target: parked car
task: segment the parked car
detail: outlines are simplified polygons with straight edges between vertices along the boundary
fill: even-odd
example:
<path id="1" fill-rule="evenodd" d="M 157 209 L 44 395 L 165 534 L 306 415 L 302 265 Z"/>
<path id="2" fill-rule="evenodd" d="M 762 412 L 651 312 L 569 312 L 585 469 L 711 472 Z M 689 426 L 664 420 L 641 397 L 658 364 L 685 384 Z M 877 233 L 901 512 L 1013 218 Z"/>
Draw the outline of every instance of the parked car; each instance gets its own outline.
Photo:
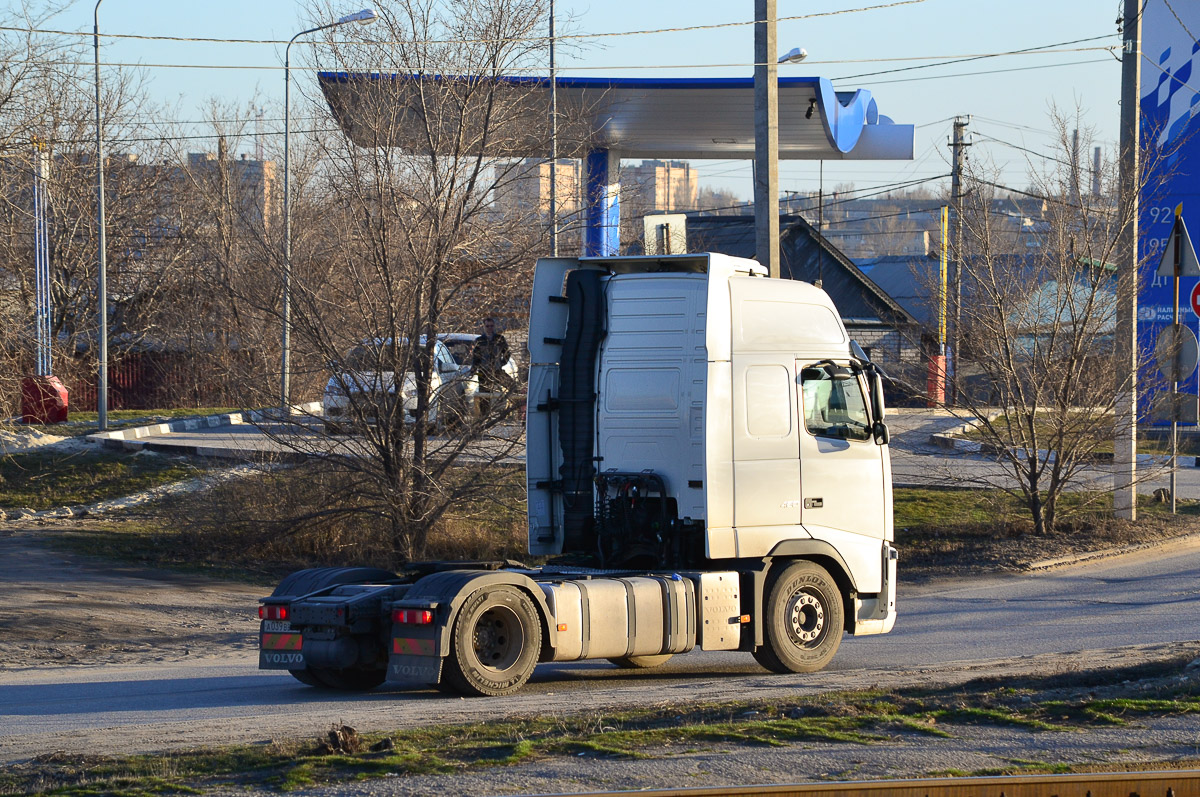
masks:
<path id="1" fill-rule="evenodd" d="M 480 417 L 486 402 L 506 401 L 508 397 L 517 387 L 519 374 L 517 365 L 511 353 L 501 370 L 507 385 L 494 386 L 489 390 L 481 389 L 478 374 L 471 371 L 473 350 L 477 336 L 469 333 L 443 333 L 438 335 L 439 340 L 446 344 L 458 364 L 466 370 L 462 391 L 465 406 L 472 417 Z"/>
<path id="2" fill-rule="evenodd" d="M 392 339 L 364 340 L 349 351 L 340 363 L 335 364 L 324 391 L 323 418 L 326 433 L 338 434 L 359 417 L 368 422 L 391 417 L 396 401 L 400 400 L 405 423 L 415 423 L 417 412 L 415 363 L 400 364 L 398 359 L 405 354 L 416 355 L 405 345 L 394 345 Z M 430 429 L 440 431 L 451 427 L 469 406 L 463 392 L 469 380 L 469 368 L 459 364 L 444 341 L 435 341 L 429 406 L 424 421 Z"/>

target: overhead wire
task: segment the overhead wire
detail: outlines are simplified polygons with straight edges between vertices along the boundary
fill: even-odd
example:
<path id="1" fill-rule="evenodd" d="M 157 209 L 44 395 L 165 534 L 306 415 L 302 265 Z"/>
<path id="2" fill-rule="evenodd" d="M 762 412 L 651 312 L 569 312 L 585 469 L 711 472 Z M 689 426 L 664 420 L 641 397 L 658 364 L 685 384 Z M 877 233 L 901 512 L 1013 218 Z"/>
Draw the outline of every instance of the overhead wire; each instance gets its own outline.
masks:
<path id="1" fill-rule="evenodd" d="M 1171 4 L 1170 0 L 1163 0 L 1164 4 L 1180 26 L 1185 32 L 1191 38 L 1193 42 L 1197 41 L 1197 37 L 1192 32 L 1174 9 Z"/>
<path id="2" fill-rule="evenodd" d="M 1180 79 L 1175 73 L 1163 67 L 1143 52 L 1140 56 L 1147 62 L 1153 65 L 1154 67 L 1167 76 L 1167 79 L 1172 81 L 1189 90 L 1195 94 L 1200 94 L 1200 90 L 1185 81 Z"/>
<path id="3" fill-rule="evenodd" d="M 1101 63 L 1111 63 L 1111 59 L 1089 59 L 1091 60 L 1065 62 L 999 69 L 940 75 L 932 75 L 876 81 L 872 81 L 872 86 L 953 78 L 1000 74 L 1033 70 L 1085 65 Z"/>
<path id="4" fill-rule="evenodd" d="M 1072 164 L 1059 158 L 1032 150 L 1022 146 L 1011 143 L 977 131 L 973 131 L 973 134 L 987 140 L 1024 152 L 1028 154 L 1064 165 L 1071 166 Z"/>
<path id="5" fill-rule="evenodd" d="M 1098 50 L 1111 50 L 1111 48 L 1078 48 L 1067 50 L 1050 49 L 1110 38 L 1116 34 L 1106 34 L 1098 36 L 996 53 L 971 55 L 958 57 L 953 60 L 934 64 L 919 65 L 861 74 L 844 76 L 836 79 L 849 80 L 914 70 L 948 65 L 1011 55 L 1093 51 Z"/>
<path id="6" fill-rule="evenodd" d="M 248 70 L 308 72 L 312 67 L 297 65 L 289 67 L 277 64 L 199 64 L 102 61 L 101 66 L 121 68 Z M 724 63 L 581 65 L 562 66 L 560 71 L 579 72 L 628 70 L 680 70 L 750 68 L 757 65 L 753 62 L 722 62 Z M 875 85 L 950 77 L 958 77 L 1105 62 L 1109 59 L 1092 60 L 984 71 L 880 81 L 874 81 Z M 943 63 L 925 64 L 877 73 L 882 74 L 937 67 L 966 60 L 1031 54 L 1027 52 L 982 54 L 968 59 L 957 59 Z M 540 74 L 545 72 L 545 67 L 540 65 L 508 67 L 505 71 L 510 74 Z M 47 65 L 69 67 L 92 67 L 94 61 L 62 60 L 46 61 Z M 1095 47 L 1066 50 L 1049 50 L 1044 53 L 1070 52 L 1074 53 L 1108 51 L 1112 48 Z M 914 58 L 878 60 L 928 60 L 944 56 L 922 56 Z M 854 75 L 830 78 L 834 81 L 852 80 L 863 76 Z M 365 72 L 386 71 L 377 67 L 365 66 L 360 69 Z M 829 64 L 848 63 L 843 61 L 812 62 Z"/>
<path id="7" fill-rule="evenodd" d="M 741 27 L 757 24 L 757 20 L 740 20 L 732 22 L 654 29 L 556 35 L 554 41 L 648 35 Z M 124 34 L 102 33 L 98 37 L 141 40 L 232 44 L 289 45 L 289 40 L 225 39 L 216 38 L 158 36 L 139 34 Z M 896 0 L 892 2 L 855 8 L 781 17 L 777 17 L 776 22 L 805 20 L 887 9 L 923 3 L 927 0 Z M 550 37 L 538 36 L 502 39 L 452 39 L 385 41 L 377 42 L 420 46 L 442 44 L 493 44 L 501 42 L 527 43 L 550 42 Z M 90 37 L 97 34 L 87 31 L 72 31 L 0 26 L 0 31 Z"/>

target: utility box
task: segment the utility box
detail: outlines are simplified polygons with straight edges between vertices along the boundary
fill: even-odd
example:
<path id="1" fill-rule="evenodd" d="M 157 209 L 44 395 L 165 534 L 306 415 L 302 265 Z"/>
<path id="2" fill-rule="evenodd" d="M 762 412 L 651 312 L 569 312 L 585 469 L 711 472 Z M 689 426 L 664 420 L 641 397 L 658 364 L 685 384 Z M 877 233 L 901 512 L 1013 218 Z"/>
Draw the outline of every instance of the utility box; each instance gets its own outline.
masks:
<path id="1" fill-rule="evenodd" d="M 21 402 L 22 422 L 26 424 L 49 424 L 65 422 L 68 417 L 68 391 L 57 376 L 30 376 L 23 379 L 21 385 Z"/>

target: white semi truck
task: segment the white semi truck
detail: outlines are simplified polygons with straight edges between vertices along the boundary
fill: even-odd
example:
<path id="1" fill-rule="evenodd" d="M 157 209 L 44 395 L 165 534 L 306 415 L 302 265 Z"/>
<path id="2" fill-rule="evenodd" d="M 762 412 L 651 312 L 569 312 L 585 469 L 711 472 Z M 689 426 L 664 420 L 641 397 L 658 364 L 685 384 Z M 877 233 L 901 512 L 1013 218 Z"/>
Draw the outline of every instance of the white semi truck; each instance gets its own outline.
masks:
<path id="1" fill-rule="evenodd" d="M 776 673 L 821 670 L 835 654 L 843 634 L 886 634 L 895 622 L 896 571 L 890 466 L 881 374 L 848 335 L 829 296 L 809 283 L 770 279 L 758 263 L 717 254 L 675 256 L 542 259 L 535 274 L 529 333 L 530 367 L 527 416 L 528 551 L 553 563 L 538 567 L 492 562 L 424 563 L 398 574 L 371 568 L 324 568 L 293 573 L 261 605 L 260 668 L 288 670 L 305 684 L 361 690 L 389 681 L 446 688 L 468 695 L 505 695 L 520 689 L 539 662 L 606 658 L 623 667 L 651 667 L 692 649 L 745 651 Z"/>

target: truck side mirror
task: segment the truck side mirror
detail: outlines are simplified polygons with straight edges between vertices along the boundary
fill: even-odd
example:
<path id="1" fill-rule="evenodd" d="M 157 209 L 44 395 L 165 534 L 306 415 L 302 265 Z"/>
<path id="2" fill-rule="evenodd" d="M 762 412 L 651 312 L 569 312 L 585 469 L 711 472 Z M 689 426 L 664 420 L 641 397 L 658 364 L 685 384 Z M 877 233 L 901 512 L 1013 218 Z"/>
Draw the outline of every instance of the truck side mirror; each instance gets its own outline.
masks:
<path id="1" fill-rule="evenodd" d="M 875 442 L 879 445 L 887 445 L 890 441 L 890 432 L 884 420 L 886 414 L 885 409 L 883 382 L 882 376 L 877 369 L 871 367 L 870 376 L 870 396 L 873 419 L 872 434 Z"/>
<path id="2" fill-rule="evenodd" d="M 872 415 L 876 421 L 881 422 L 885 419 L 886 414 L 885 410 L 884 391 L 884 387 L 882 377 L 878 370 L 872 369 L 870 386 L 871 396 Z"/>

